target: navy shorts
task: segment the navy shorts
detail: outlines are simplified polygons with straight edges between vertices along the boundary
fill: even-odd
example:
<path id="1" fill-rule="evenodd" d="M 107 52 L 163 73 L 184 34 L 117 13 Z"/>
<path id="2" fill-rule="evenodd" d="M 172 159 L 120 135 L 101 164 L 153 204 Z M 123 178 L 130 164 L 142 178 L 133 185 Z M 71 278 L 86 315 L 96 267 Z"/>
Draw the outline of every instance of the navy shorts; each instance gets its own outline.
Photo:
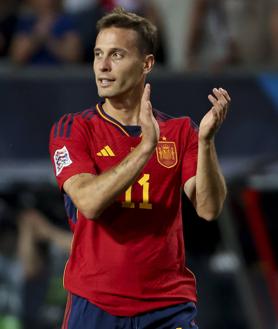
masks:
<path id="1" fill-rule="evenodd" d="M 62 324 L 62 329 L 198 329 L 198 328 L 194 321 L 197 311 L 195 303 L 191 302 L 177 305 L 143 314 L 132 317 L 114 316 L 104 311 L 98 307 L 92 304 L 85 299 L 75 295 L 69 294 L 63 325 Z"/>

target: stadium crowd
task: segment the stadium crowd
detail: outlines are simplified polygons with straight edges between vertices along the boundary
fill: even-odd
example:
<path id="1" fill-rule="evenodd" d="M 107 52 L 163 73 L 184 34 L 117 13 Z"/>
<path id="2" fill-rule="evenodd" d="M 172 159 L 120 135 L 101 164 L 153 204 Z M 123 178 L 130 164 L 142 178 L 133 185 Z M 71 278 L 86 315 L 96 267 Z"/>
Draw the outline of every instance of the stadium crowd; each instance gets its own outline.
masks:
<path id="1" fill-rule="evenodd" d="M 157 61 L 161 66 L 178 70 L 219 72 L 234 68 L 258 68 L 276 67 L 278 63 L 278 4 L 276 0 L 186 0 L 182 1 L 156 0 L 12 0 L 0 2 L 0 56 L 4 63 L 10 63 L 14 65 L 47 65 L 70 64 L 84 64 L 92 62 L 92 45 L 96 35 L 95 22 L 106 12 L 117 6 L 121 6 L 126 9 L 147 17 L 157 26 L 160 33 L 157 55 Z"/>

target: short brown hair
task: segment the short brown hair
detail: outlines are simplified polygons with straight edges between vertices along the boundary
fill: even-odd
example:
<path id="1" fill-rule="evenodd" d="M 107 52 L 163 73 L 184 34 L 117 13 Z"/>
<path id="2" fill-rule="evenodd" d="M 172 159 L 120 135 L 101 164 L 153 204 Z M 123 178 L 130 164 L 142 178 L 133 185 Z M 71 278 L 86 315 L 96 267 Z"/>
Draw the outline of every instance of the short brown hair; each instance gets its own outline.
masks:
<path id="1" fill-rule="evenodd" d="M 116 7 L 114 10 L 104 16 L 98 21 L 96 26 L 98 32 L 106 28 L 115 27 L 120 28 L 131 29 L 137 32 L 139 39 L 138 48 L 141 53 L 146 54 L 155 54 L 157 47 L 157 29 L 150 21 L 145 18 L 130 12 L 125 11 L 122 7 Z"/>

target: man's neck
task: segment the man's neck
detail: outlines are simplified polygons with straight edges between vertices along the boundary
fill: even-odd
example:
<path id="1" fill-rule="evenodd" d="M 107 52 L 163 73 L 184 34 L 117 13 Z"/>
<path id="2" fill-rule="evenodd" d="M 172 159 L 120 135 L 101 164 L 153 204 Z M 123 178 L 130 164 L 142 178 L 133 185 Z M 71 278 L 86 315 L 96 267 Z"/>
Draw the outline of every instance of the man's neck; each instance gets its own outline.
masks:
<path id="1" fill-rule="evenodd" d="M 103 104 L 103 108 L 106 113 L 118 121 L 123 125 L 139 125 L 139 120 L 141 97 L 137 97 L 128 98 L 122 99 L 105 99 L 105 103 Z"/>

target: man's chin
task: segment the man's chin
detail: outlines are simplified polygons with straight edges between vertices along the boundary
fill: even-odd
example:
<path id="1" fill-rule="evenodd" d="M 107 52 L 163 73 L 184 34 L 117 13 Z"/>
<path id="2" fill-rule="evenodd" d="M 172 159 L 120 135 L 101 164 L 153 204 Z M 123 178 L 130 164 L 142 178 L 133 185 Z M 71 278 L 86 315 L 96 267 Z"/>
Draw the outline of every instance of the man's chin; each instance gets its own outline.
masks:
<path id="1" fill-rule="evenodd" d="M 120 98 L 127 94 L 125 92 L 121 90 L 117 90 L 110 88 L 98 88 L 98 93 L 99 97 L 104 98 L 108 98 L 112 99 L 113 98 L 115 99 L 120 97 Z"/>
<path id="2" fill-rule="evenodd" d="M 108 90 L 98 89 L 98 93 L 99 97 L 108 98 L 115 96 L 113 92 L 110 90 L 110 91 Z"/>

